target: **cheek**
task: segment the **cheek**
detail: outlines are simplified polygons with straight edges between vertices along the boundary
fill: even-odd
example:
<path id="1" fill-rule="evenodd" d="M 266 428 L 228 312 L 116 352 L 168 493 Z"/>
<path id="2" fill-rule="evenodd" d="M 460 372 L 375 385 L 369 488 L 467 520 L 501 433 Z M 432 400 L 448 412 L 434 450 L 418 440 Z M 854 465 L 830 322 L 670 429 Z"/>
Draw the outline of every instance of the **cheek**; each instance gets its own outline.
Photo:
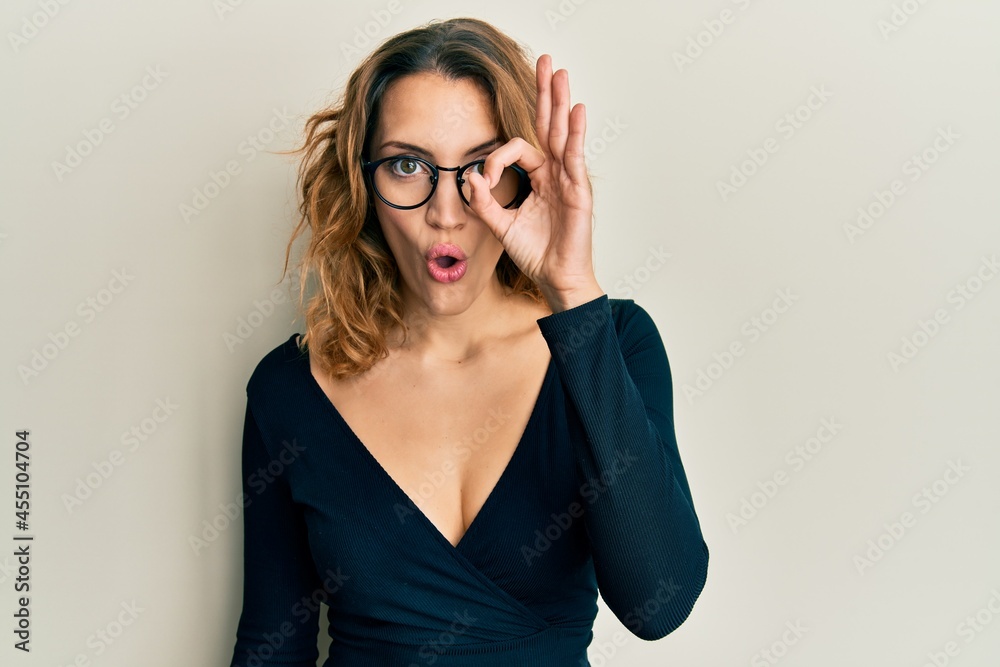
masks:
<path id="1" fill-rule="evenodd" d="M 415 223 L 405 212 L 383 206 L 375 209 L 383 235 L 397 259 L 400 255 L 405 256 L 416 244 L 415 239 L 411 238 L 410 231 L 416 228 Z"/>
<path id="2" fill-rule="evenodd" d="M 498 260 L 504 249 L 502 244 L 484 224 L 485 232 L 484 237 L 481 243 L 481 247 L 489 253 L 496 256 Z"/>

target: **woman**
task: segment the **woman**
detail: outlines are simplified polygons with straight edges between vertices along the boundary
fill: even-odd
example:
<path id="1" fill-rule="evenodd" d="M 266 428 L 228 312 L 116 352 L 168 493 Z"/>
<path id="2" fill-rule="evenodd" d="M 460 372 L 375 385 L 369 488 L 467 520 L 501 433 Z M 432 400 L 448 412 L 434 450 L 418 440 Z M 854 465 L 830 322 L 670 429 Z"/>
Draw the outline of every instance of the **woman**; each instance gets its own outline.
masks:
<path id="1" fill-rule="evenodd" d="M 302 219 L 291 240 L 310 227 L 301 286 L 313 274 L 319 288 L 307 305 L 305 335 L 295 334 L 260 360 L 249 381 L 243 448 L 246 586 L 232 665 L 316 665 L 319 601 L 328 603 L 332 645 L 326 666 L 586 665 L 599 593 L 632 634 L 647 640 L 663 637 L 684 621 L 705 584 L 708 556 L 674 438 L 670 369 L 660 337 L 649 315 L 631 300 L 608 299 L 595 278 L 591 256 L 592 195 L 584 160 L 585 108 L 570 105 L 567 72 L 553 72 L 548 54 L 533 64 L 516 42 L 478 19 L 453 19 L 405 32 L 386 41 L 353 72 L 340 104 L 309 119 L 300 176 Z"/>

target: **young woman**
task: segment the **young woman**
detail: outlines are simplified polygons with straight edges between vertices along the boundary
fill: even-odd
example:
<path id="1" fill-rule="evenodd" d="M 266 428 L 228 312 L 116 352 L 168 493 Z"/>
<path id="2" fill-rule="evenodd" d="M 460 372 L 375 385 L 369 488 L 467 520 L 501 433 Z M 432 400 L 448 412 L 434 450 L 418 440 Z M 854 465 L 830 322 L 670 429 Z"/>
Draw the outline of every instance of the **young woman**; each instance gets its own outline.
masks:
<path id="1" fill-rule="evenodd" d="M 312 235 L 303 258 L 302 288 L 312 275 L 317 287 L 305 310 L 306 330 L 268 352 L 250 376 L 243 445 L 245 589 L 232 665 L 316 665 L 319 601 L 329 604 L 330 666 L 585 666 L 599 594 L 631 633 L 647 641 L 668 635 L 687 618 L 706 581 L 708 556 L 674 437 L 670 368 L 651 316 L 631 300 L 609 299 L 596 280 L 592 263 L 592 192 L 584 160 L 585 108 L 570 103 L 567 71 L 553 72 L 548 54 L 533 63 L 515 41 L 481 20 L 454 18 L 390 37 L 355 70 L 338 104 L 308 120 L 300 178 L 302 218 L 291 241 L 308 227 Z"/>

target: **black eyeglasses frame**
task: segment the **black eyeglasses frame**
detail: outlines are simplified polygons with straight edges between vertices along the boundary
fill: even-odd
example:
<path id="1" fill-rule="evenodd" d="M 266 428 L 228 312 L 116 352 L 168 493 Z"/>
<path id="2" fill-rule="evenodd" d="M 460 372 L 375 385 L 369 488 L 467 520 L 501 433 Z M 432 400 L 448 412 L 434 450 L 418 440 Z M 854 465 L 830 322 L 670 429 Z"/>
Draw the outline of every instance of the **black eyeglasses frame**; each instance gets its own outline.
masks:
<path id="1" fill-rule="evenodd" d="M 380 200 L 388 206 L 401 210 L 410 210 L 418 208 L 426 204 L 431 198 L 436 190 L 441 171 L 456 171 L 456 186 L 465 205 L 472 206 L 462 191 L 462 187 L 465 183 L 464 174 L 470 168 L 476 165 L 485 164 L 485 159 L 479 159 L 459 167 L 443 167 L 436 165 L 421 157 L 412 155 L 393 155 L 373 161 L 367 161 L 362 158 L 361 163 L 366 180 Z M 403 159 L 407 159 L 419 162 L 427 167 L 431 173 L 431 190 L 427 197 L 419 203 L 411 206 L 403 206 L 392 203 L 385 198 L 374 184 L 374 172 L 382 163 Z M 502 208 L 510 209 L 519 207 L 531 192 L 530 179 L 525 169 L 516 164 L 511 164 L 506 167 L 512 169 L 519 175 L 518 191 L 515 195 L 514 199 Z"/>

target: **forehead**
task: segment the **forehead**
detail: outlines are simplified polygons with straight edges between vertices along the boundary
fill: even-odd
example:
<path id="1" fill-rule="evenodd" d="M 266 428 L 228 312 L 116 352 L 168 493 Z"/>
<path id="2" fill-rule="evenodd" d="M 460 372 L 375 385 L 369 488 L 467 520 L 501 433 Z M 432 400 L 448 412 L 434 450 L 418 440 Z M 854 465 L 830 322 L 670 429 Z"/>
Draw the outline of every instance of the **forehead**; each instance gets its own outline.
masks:
<path id="1" fill-rule="evenodd" d="M 390 84 L 383 97 L 378 125 L 372 147 L 376 152 L 385 141 L 398 141 L 418 145 L 425 148 L 438 158 L 459 157 L 470 148 L 494 137 L 497 130 L 488 96 L 476 83 L 469 79 L 449 80 L 435 73 L 421 73 L 404 76 Z"/>

